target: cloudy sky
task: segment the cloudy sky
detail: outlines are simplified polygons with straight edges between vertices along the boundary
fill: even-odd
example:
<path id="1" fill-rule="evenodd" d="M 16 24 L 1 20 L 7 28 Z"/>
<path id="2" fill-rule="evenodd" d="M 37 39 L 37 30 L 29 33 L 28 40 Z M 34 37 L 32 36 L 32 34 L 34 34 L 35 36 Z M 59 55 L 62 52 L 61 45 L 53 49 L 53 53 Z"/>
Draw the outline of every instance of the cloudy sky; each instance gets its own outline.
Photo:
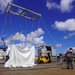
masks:
<path id="1" fill-rule="evenodd" d="M 38 0 L 40 1 L 36 0 L 0 0 L 0 44 L 2 44 L 1 38 L 5 38 L 6 45 L 7 44 L 9 43 L 13 40 L 19 35 L 20 31 L 24 31 L 23 32 L 14 42 L 14 44 L 18 44 L 22 46 L 26 45 L 28 46 L 29 44 L 29 46 L 33 45 L 37 46 L 42 44 L 46 44 L 54 46 L 56 48 L 57 54 L 60 53 L 65 52 L 69 47 L 73 47 L 74 50 L 75 48 L 75 0 Z M 13 3 L 22 7 L 29 9 L 38 13 L 42 15 L 41 17 L 34 21 L 11 14 L 10 14 L 6 12 L 4 12 L 5 9 L 8 3 Z"/>

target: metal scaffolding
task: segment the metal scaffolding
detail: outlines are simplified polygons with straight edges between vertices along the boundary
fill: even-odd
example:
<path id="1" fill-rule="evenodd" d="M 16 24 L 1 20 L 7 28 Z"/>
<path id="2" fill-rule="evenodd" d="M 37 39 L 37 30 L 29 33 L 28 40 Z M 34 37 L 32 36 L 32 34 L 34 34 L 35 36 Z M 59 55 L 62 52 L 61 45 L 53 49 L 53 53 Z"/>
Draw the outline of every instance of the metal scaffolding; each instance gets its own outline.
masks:
<path id="1" fill-rule="evenodd" d="M 25 8 L 19 6 L 11 3 L 8 3 L 7 8 L 6 6 L 5 12 L 11 13 L 17 15 L 31 20 L 35 20 L 40 17 L 41 17 L 41 14 L 35 12 Z"/>

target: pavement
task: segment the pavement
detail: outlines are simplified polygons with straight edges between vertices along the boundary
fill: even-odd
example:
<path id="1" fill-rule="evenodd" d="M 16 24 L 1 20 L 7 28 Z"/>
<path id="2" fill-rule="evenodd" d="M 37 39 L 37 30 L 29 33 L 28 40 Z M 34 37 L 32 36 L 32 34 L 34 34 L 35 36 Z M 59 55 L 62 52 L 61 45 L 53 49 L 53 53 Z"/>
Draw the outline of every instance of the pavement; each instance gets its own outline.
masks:
<path id="1" fill-rule="evenodd" d="M 51 75 L 49 74 L 54 75 L 56 75 L 54 74 L 59 75 L 72 75 L 70 74 L 75 75 L 75 68 L 74 69 L 66 69 L 66 63 L 65 63 L 62 65 L 60 65 L 60 62 L 51 62 L 53 63 L 40 64 L 36 64 L 36 65 L 32 67 L 28 67 L 22 68 L 23 67 L 17 68 L 4 68 L 4 64 L 0 64 L 0 75 Z M 74 62 L 74 67 L 75 67 L 75 63 Z"/>

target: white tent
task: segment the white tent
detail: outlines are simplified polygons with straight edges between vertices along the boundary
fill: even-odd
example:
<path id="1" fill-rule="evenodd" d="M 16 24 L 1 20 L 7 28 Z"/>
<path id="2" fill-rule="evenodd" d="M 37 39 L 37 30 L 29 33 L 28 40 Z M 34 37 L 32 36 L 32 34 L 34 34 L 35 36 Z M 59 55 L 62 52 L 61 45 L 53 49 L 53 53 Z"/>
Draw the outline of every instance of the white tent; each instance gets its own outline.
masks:
<path id="1" fill-rule="evenodd" d="M 6 55 L 9 55 L 9 60 L 5 63 L 4 67 L 23 67 L 34 66 L 35 64 L 35 47 L 33 46 L 30 48 L 26 47 L 26 48 L 21 49 L 17 47 L 13 44 L 12 46 L 9 46 L 6 52 Z"/>

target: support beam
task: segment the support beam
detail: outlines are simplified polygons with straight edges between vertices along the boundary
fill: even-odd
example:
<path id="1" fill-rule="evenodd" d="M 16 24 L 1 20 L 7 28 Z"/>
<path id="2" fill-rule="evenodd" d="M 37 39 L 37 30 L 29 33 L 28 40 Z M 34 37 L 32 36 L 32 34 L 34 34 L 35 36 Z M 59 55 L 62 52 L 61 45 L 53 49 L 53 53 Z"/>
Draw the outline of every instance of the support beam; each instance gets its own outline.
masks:
<path id="1" fill-rule="evenodd" d="M 19 6 L 11 3 L 8 3 L 7 8 L 6 6 L 5 12 L 8 12 L 16 15 L 21 16 L 28 19 L 32 20 L 36 20 L 37 18 L 41 17 L 41 14 L 35 12 L 25 8 Z M 15 7 L 18 11 L 16 12 L 12 11 L 16 9 L 14 9 Z M 19 10 L 21 10 L 21 12 L 19 14 Z M 29 15 L 30 13 L 32 16 L 32 17 Z M 13 8 L 13 10 L 11 9 Z"/>

